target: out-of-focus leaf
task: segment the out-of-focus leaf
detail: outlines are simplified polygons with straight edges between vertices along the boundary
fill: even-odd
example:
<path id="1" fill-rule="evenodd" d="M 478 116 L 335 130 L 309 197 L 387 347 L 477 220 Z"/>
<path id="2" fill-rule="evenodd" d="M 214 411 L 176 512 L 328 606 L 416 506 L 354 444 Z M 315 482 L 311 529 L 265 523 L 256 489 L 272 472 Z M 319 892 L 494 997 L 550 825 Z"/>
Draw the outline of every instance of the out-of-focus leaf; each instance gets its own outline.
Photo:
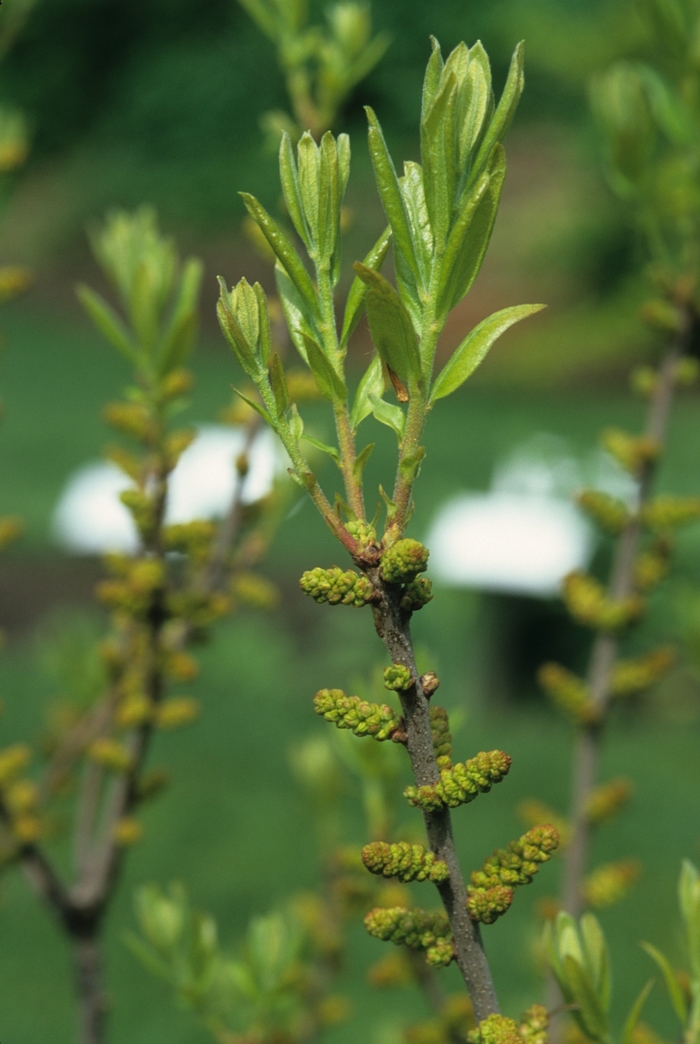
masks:
<path id="1" fill-rule="evenodd" d="M 621 1039 L 621 1044 L 631 1044 L 634 1039 L 634 1031 L 640 1018 L 645 1003 L 654 984 L 654 979 L 647 982 L 640 992 L 633 1005 L 625 1021 L 622 1032 Z"/>
<path id="2" fill-rule="evenodd" d="M 663 953 L 651 944 L 642 941 L 641 946 L 657 965 L 662 972 L 667 990 L 674 1010 L 684 1028 L 688 1017 L 688 1007 L 685 995 L 677 976 L 669 961 Z"/>
<path id="3" fill-rule="evenodd" d="M 87 313 L 103 335 L 133 364 L 141 362 L 141 355 L 137 347 L 133 342 L 125 326 L 119 317 L 103 299 L 88 287 L 80 284 L 77 289 L 77 295 Z"/>

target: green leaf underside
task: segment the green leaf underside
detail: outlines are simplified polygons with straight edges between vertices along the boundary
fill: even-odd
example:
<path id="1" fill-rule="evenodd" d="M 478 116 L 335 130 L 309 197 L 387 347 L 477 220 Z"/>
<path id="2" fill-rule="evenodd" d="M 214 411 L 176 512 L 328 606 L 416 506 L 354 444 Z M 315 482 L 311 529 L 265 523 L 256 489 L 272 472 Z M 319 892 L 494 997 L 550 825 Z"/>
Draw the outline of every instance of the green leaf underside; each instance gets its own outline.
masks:
<path id="1" fill-rule="evenodd" d="M 519 321 L 540 311 L 547 306 L 540 304 L 509 307 L 493 314 L 471 331 L 456 350 L 435 381 L 430 398 L 431 403 L 450 394 L 467 380 L 483 360 L 494 343 L 507 329 Z"/>

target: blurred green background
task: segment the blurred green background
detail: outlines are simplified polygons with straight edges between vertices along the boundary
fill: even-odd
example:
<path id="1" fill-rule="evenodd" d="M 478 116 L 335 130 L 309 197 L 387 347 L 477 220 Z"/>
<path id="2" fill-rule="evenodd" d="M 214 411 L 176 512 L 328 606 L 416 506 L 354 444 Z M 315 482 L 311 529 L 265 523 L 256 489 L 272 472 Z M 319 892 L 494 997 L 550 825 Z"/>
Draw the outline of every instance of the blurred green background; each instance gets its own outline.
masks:
<path id="1" fill-rule="evenodd" d="M 44 651 L 62 628 L 101 626 L 89 597 L 99 566 L 62 557 L 49 542 L 50 513 L 70 471 L 99 454 L 106 437 L 99 407 L 122 388 L 128 374 L 78 314 L 72 287 L 78 278 L 100 285 L 86 246 L 84 227 L 108 206 L 152 202 L 183 247 L 206 260 L 205 314 L 189 420 L 210 421 L 227 402 L 236 368 L 212 321 L 215 275 L 257 277 L 270 286 L 269 274 L 241 231 L 240 189 L 251 189 L 274 207 L 278 196 L 275 157 L 264 151 L 258 120 L 264 109 L 286 105 L 271 47 L 233 0 L 113 0 L 40 0 L 0 71 L 0 99 L 23 108 L 32 127 L 32 152 L 25 170 L 5 184 L 7 199 L 0 235 L 0 261 L 31 263 L 37 276 L 32 291 L 3 312 L 0 375 L 5 414 L 0 440 L 0 510 L 25 517 L 26 537 L 0 564 L 0 621 L 10 637 L 0 662 L 3 744 L 41 734 L 47 702 L 57 691 Z M 643 407 L 627 394 L 624 375 L 633 361 L 655 351 L 639 320 L 634 237 L 603 183 L 586 105 L 586 77 L 620 47 L 626 6 L 620 1 L 373 0 L 375 24 L 394 36 L 388 55 L 352 98 L 342 122 L 352 135 L 355 165 L 349 200 L 355 218 L 346 243 L 350 259 L 361 256 L 382 226 L 365 147 L 362 105 L 370 102 L 379 113 L 396 155 L 416 156 L 415 125 L 429 32 L 446 48 L 482 37 L 501 84 L 512 46 L 526 36 L 528 87 L 508 148 L 510 171 L 490 256 L 447 341 L 499 306 L 540 299 L 551 307 L 529 330 L 508 336 L 474 381 L 431 418 L 413 532 L 422 537 L 438 505 L 457 490 L 487 488 L 494 464 L 537 430 L 562 435 L 581 455 L 592 450 L 601 426 L 639 424 Z M 145 814 L 146 838 L 135 851 L 107 927 L 114 1044 L 197 1044 L 208 1039 L 188 1014 L 174 1011 L 167 990 L 144 974 L 121 942 L 136 883 L 183 879 L 196 903 L 213 911 L 231 948 L 252 913 L 265 911 L 295 888 L 313 886 L 317 876 L 310 811 L 292 785 L 288 749 L 320 725 L 312 715 L 311 696 L 322 685 L 350 687 L 383 659 L 363 614 L 304 601 L 296 582 L 303 569 L 338 561 L 338 552 L 308 504 L 284 522 L 264 570 L 283 588 L 283 606 L 271 615 L 248 612 L 223 625 L 202 657 L 203 671 L 193 688 L 206 712 L 193 728 L 159 739 L 153 760 L 173 768 L 174 786 Z M 697 682 L 684 667 L 659 694 L 616 723 L 607 743 L 605 775 L 630 775 L 638 786 L 631 809 L 595 842 L 601 861 L 631 855 L 643 861 L 644 874 L 631 896 L 601 917 L 614 942 L 616 1011 L 625 1011 L 651 971 L 636 942 L 645 937 L 679 957 L 674 888 L 681 857 L 700 858 Z M 533 693 L 533 679 L 522 678 L 523 698 L 486 699 L 487 642 L 498 641 L 483 595 L 443 590 L 416 620 L 416 638 L 442 679 L 441 702 L 466 716 L 456 744 L 462 757 L 498 745 L 514 756 L 514 768 L 503 786 L 458 815 L 459 846 L 468 868 L 520 831 L 515 805 L 532 795 L 564 808 L 570 733 Z M 72 1032 L 69 953 L 18 873 L 6 874 L 0 894 L 0 1038 L 4 1044 L 68 1043 Z M 555 890 L 556 864 L 519 895 L 511 914 L 485 934 L 505 1010 L 514 1015 L 536 998 L 540 987 L 533 960 L 536 899 Z M 384 951 L 357 928 L 343 985 L 356 1002 L 353 1021 L 327 1034 L 329 1044 L 371 1039 L 376 1028 L 421 1011 L 419 996 L 373 993 L 364 985 L 364 968 Z M 676 409 L 662 488 L 700 495 L 698 399 L 688 395 Z M 687 533 L 672 578 L 651 609 L 645 639 L 673 636 L 682 585 L 700 582 L 699 534 Z M 358 794 L 347 792 L 347 837 L 362 842 Z M 391 444 L 379 431 L 372 477 L 386 480 Z M 669 1014 L 658 987 L 650 1002 L 650 1021 L 670 1033 Z M 367 346 L 360 332 L 355 349 L 358 365 Z"/>

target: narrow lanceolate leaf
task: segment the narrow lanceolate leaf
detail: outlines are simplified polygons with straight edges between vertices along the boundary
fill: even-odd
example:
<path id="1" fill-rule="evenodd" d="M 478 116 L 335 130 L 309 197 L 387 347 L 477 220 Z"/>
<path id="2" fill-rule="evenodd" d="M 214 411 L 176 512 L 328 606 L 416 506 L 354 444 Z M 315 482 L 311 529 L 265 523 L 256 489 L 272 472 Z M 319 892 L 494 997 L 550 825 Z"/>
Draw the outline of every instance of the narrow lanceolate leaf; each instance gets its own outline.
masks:
<path id="1" fill-rule="evenodd" d="M 366 302 L 368 320 L 373 342 L 381 359 L 403 380 L 408 382 L 420 380 L 421 370 L 418 340 L 410 316 L 393 286 L 379 273 L 358 263 L 353 266 L 356 273 L 368 287 Z"/>
<path id="2" fill-rule="evenodd" d="M 313 243 L 317 248 L 319 243 L 319 227 L 321 199 L 320 168 L 321 163 L 319 148 L 311 135 L 307 130 L 302 136 L 297 146 L 298 168 L 298 173 L 301 201 L 306 222 L 310 230 Z"/>
<path id="3" fill-rule="evenodd" d="M 434 239 L 431 227 L 425 196 L 422 170 L 419 164 L 407 160 L 404 165 L 404 175 L 400 180 L 400 186 L 410 221 L 417 258 L 426 282 L 428 280 L 434 252 Z"/>
<path id="4" fill-rule="evenodd" d="M 100 331 L 114 347 L 122 353 L 132 364 L 139 361 L 140 355 L 138 348 L 133 342 L 125 326 L 120 318 L 102 298 L 85 285 L 80 285 L 77 289 L 77 295 L 87 313 Z"/>
<path id="5" fill-rule="evenodd" d="M 426 117 L 421 126 L 421 153 L 426 203 L 435 240 L 440 247 L 444 244 L 448 233 L 457 183 L 457 151 L 456 112 L 459 94 L 456 76 L 446 69 L 441 85 L 432 102 Z"/>
<path id="6" fill-rule="evenodd" d="M 517 46 L 512 57 L 509 72 L 503 93 L 480 147 L 472 170 L 471 179 L 477 178 L 488 162 L 489 157 L 494 146 L 502 141 L 509 127 L 515 113 L 524 85 L 524 43 L 520 42 Z"/>
<path id="7" fill-rule="evenodd" d="M 495 221 L 506 171 L 505 154 L 501 146 L 497 145 L 494 149 L 487 171 L 466 198 L 459 215 L 450 233 L 442 263 L 442 274 L 437 307 L 438 315 L 445 317 L 467 293 L 479 272 L 488 246 Z"/>
<path id="8" fill-rule="evenodd" d="M 303 212 L 297 168 L 293 148 L 289 134 L 285 131 L 280 142 L 279 157 L 280 178 L 287 210 L 297 232 L 307 248 L 311 248 L 311 240 Z"/>
<path id="9" fill-rule="evenodd" d="M 275 424 L 271 416 L 264 406 L 247 396 L 232 385 L 232 389 L 244 402 L 258 413 L 274 430 Z"/>
<path id="10" fill-rule="evenodd" d="M 436 38 L 431 36 L 430 38 L 431 48 L 431 55 L 427 65 L 423 84 L 422 97 L 421 123 L 426 116 L 435 95 L 438 89 L 444 64 L 439 43 Z"/>
<path id="11" fill-rule="evenodd" d="M 182 275 L 177 299 L 169 325 L 161 341 L 158 351 L 159 369 L 162 375 L 181 365 L 192 346 L 197 326 L 197 305 L 203 272 L 203 266 L 198 259 L 191 258 L 185 264 Z"/>
<path id="12" fill-rule="evenodd" d="M 290 403 L 287 382 L 282 363 L 278 354 L 275 352 L 271 354 L 269 362 L 269 369 L 270 381 L 277 408 L 277 412 L 279 416 L 283 415 L 286 411 Z"/>
<path id="13" fill-rule="evenodd" d="M 369 458 L 376 445 L 372 443 L 365 446 L 361 452 L 357 456 L 353 468 L 353 476 L 356 482 L 361 485 L 362 483 L 364 471 Z"/>
<path id="14" fill-rule="evenodd" d="M 304 302 L 286 272 L 278 263 L 275 268 L 275 275 L 277 287 L 291 338 L 297 350 L 308 366 L 308 361 L 304 337 L 315 338 L 315 330 L 312 318 L 307 310 Z"/>
<path id="15" fill-rule="evenodd" d="M 674 1010 L 682 1026 L 685 1027 L 688 1017 L 688 1006 L 683 989 L 673 968 L 664 954 L 651 944 L 642 941 L 641 946 L 645 951 L 655 962 L 663 974 L 666 987 Z"/>
<path id="16" fill-rule="evenodd" d="M 654 979 L 647 982 L 640 992 L 633 1005 L 624 1024 L 621 1039 L 621 1044 L 631 1044 L 634 1039 L 634 1032 L 649 994 L 654 985 Z"/>
<path id="17" fill-rule="evenodd" d="M 403 439 L 406 418 L 404 412 L 397 406 L 387 403 L 371 392 L 369 397 L 372 408 L 372 412 L 376 420 L 392 429 L 395 433 L 399 442 Z"/>
<path id="18" fill-rule="evenodd" d="M 338 154 L 335 140 L 331 132 L 327 130 L 322 139 L 320 149 L 320 166 L 319 221 L 318 244 L 320 260 L 334 269 L 332 273 L 337 279 L 338 265 L 331 264 L 336 258 L 340 234 L 340 186 Z"/>
<path id="19" fill-rule="evenodd" d="M 245 193 L 241 194 L 247 209 L 260 228 L 302 299 L 311 316 L 317 315 L 317 301 L 312 281 L 299 256 L 286 235 L 254 196 Z"/>
<path id="20" fill-rule="evenodd" d="M 260 355 L 262 363 L 266 366 L 272 349 L 272 340 L 270 320 L 267 299 L 264 290 L 258 281 L 253 285 L 253 291 L 256 299 L 258 310 L 258 323 L 259 335 Z"/>
<path id="21" fill-rule="evenodd" d="M 351 156 L 350 139 L 348 135 L 344 133 L 338 136 L 336 141 L 338 153 L 338 161 L 340 192 L 340 202 L 344 198 L 350 174 L 350 166 Z"/>
<path id="22" fill-rule="evenodd" d="M 420 281 L 420 273 L 415 255 L 409 220 L 401 193 L 395 168 L 387 147 L 380 125 L 372 109 L 366 106 L 369 125 L 369 147 L 377 185 L 384 209 L 393 233 L 395 248 L 401 252 L 412 271 L 416 279 Z"/>
<path id="23" fill-rule="evenodd" d="M 316 341 L 312 338 L 304 336 L 304 338 L 308 362 L 320 393 L 326 398 L 333 402 L 345 402 L 347 398 L 347 390 L 343 381 Z"/>
<path id="24" fill-rule="evenodd" d="M 340 457 L 337 449 L 322 442 L 308 435 L 304 435 L 303 437 L 305 441 L 309 443 L 317 449 L 329 455 L 334 461 L 339 468 L 340 466 Z"/>
<path id="25" fill-rule="evenodd" d="M 523 319 L 540 311 L 546 306 L 542 304 L 533 304 L 510 307 L 497 312 L 483 321 L 469 333 L 456 350 L 435 381 L 430 397 L 431 403 L 450 394 L 462 385 L 481 363 L 496 340 L 511 326 Z"/>
<path id="26" fill-rule="evenodd" d="M 346 304 L 340 343 L 342 348 L 344 349 L 361 316 L 368 287 L 357 275 L 351 285 Z M 388 226 L 363 261 L 364 266 L 376 271 L 380 270 L 386 257 L 391 239 L 391 230 Z"/>
<path id="27" fill-rule="evenodd" d="M 577 1015 L 588 1035 L 600 1044 L 607 1044 L 609 1037 L 606 1015 L 601 1006 L 600 1002 L 586 973 L 579 963 L 570 956 L 565 956 L 563 962 L 565 978 L 570 990 L 574 1003 L 578 1005 Z"/>
<path id="28" fill-rule="evenodd" d="M 361 380 L 357 390 L 350 418 L 353 431 L 356 431 L 362 421 L 374 411 L 371 399 L 372 395 L 380 399 L 384 392 L 385 383 L 381 360 L 379 356 L 375 356 Z"/>

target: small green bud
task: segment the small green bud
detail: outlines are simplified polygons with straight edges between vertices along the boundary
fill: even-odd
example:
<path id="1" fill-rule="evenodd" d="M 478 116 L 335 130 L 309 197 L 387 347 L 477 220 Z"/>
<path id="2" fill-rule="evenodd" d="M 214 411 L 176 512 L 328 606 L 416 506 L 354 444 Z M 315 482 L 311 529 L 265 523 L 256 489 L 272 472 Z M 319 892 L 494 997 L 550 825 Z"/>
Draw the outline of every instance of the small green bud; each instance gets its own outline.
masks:
<path id="1" fill-rule="evenodd" d="M 410 670 L 404 666 L 399 664 L 396 664 L 384 669 L 384 684 L 387 689 L 393 691 L 405 691 L 411 688 L 414 683 Z"/>
<path id="2" fill-rule="evenodd" d="M 405 789 L 404 794 L 410 804 L 425 810 L 435 810 L 445 807 L 454 807 L 471 802 L 481 793 L 488 792 L 494 783 L 500 782 L 509 771 L 511 759 L 508 755 L 498 750 L 482 752 L 472 759 L 441 771 L 439 783 L 416 787 L 411 785 Z"/>
<path id="3" fill-rule="evenodd" d="M 364 921 L 367 931 L 376 938 L 404 945 L 411 949 L 426 951 L 427 962 L 436 966 L 445 966 L 454 959 L 454 948 L 451 929 L 446 914 L 442 911 L 429 912 L 418 909 L 409 910 L 403 907 L 396 907 L 387 909 L 377 908 L 367 914 Z"/>
<path id="4" fill-rule="evenodd" d="M 370 872 L 387 878 L 396 877 L 403 882 L 430 880 L 436 883 L 446 880 L 449 876 L 449 870 L 445 862 L 437 859 L 434 853 L 426 850 L 422 845 L 403 842 L 391 844 L 384 842 L 374 842 L 364 846 L 362 850 L 362 860 L 365 866 Z"/>
<path id="5" fill-rule="evenodd" d="M 403 733 L 401 718 L 387 705 L 380 705 L 363 700 L 356 696 L 348 696 L 340 689 L 322 689 L 314 697 L 314 706 L 317 713 L 341 729 L 348 729 L 360 736 L 368 735 L 380 741 L 393 739 L 395 735 Z"/>
<path id="6" fill-rule="evenodd" d="M 553 851 L 558 847 L 560 840 L 558 831 L 550 824 L 533 828 L 516 841 L 510 842 L 505 850 L 497 850 L 485 860 L 481 870 L 472 872 L 471 882 L 467 889 L 467 908 L 472 919 L 486 923 L 492 923 L 508 909 L 512 901 L 514 887 L 530 883 L 540 868 L 540 864 L 549 860 Z"/>
<path id="7" fill-rule="evenodd" d="M 432 588 L 432 581 L 426 577 L 417 577 L 405 585 L 403 594 L 400 600 L 400 608 L 407 612 L 414 612 L 420 609 L 433 599 Z"/>
<path id="8" fill-rule="evenodd" d="M 376 599 L 376 592 L 370 580 L 366 577 L 358 574 L 351 570 L 344 571 L 338 567 L 327 569 L 316 567 L 315 569 L 305 572 L 300 580 L 300 588 L 316 601 L 322 603 L 351 605 L 361 607 Z"/>
<path id="9" fill-rule="evenodd" d="M 385 551 L 381 560 L 382 575 L 388 583 L 405 583 L 413 580 L 416 576 L 427 568 L 429 552 L 420 542 L 407 538 L 398 541 Z"/>

